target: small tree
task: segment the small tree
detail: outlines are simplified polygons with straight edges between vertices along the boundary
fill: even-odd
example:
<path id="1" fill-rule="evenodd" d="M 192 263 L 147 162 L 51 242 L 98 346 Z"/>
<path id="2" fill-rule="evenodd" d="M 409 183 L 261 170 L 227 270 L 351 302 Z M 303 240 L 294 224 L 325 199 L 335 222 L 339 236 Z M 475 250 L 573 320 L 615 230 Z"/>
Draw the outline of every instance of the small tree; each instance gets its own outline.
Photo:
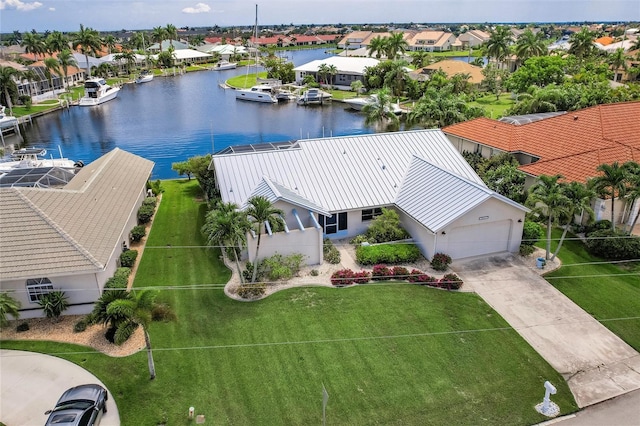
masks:
<path id="1" fill-rule="evenodd" d="M 46 317 L 57 321 L 60 316 L 68 307 L 68 300 L 64 292 L 60 290 L 56 290 L 42 295 L 38 301 L 38 304 L 42 307 Z"/>
<path id="2" fill-rule="evenodd" d="M 21 303 L 15 299 L 7 292 L 0 292 L 0 327 L 5 327 L 8 323 L 7 315 L 11 315 L 15 319 L 19 319 L 19 310 L 21 306 Z"/>
<path id="3" fill-rule="evenodd" d="M 367 241 L 371 243 L 378 243 L 401 240 L 407 238 L 408 236 L 407 232 L 401 227 L 398 213 L 394 210 L 383 208 L 381 215 L 374 218 L 371 225 L 366 232 Z"/>

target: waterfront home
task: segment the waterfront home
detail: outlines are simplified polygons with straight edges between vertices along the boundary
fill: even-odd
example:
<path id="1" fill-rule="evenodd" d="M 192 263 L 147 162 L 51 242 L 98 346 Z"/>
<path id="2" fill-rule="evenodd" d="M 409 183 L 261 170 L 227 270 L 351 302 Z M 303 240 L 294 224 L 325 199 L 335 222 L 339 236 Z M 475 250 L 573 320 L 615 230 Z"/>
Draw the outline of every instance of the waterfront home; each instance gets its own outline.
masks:
<path id="1" fill-rule="evenodd" d="M 343 90 L 350 90 L 351 83 L 357 80 L 362 81 L 365 71 L 367 67 L 373 67 L 379 64 L 379 60 L 372 58 L 349 57 L 336 56 L 328 58 L 312 61 L 294 68 L 296 82 L 300 85 L 306 75 L 313 75 L 319 83 L 321 79 L 318 75 L 321 64 L 332 65 L 336 67 L 337 71 L 336 75 L 326 77 L 334 83 L 331 85 Z"/>
<path id="2" fill-rule="evenodd" d="M 470 30 L 458 36 L 456 45 L 458 45 L 460 49 L 464 50 L 466 49 L 479 47 L 490 39 L 490 34 L 484 31 L 478 30 Z"/>
<path id="3" fill-rule="evenodd" d="M 430 75 L 439 70 L 443 71 L 449 79 L 458 74 L 464 74 L 469 75 L 468 82 L 476 88 L 480 86 L 484 80 L 481 67 L 469 64 L 465 62 L 457 60 L 443 60 L 413 71 L 408 74 L 410 78 L 420 81 L 424 81 L 428 80 Z"/>
<path id="4" fill-rule="evenodd" d="M 347 34 L 337 43 L 338 48 L 343 49 L 358 49 L 366 46 L 362 43 L 374 33 L 371 31 L 354 31 Z"/>
<path id="5" fill-rule="evenodd" d="M 270 232 L 261 239 L 260 255 L 267 257 L 277 252 L 281 254 L 302 253 L 309 265 L 322 262 L 322 242 L 324 238 L 351 238 L 366 231 L 373 218 L 380 214 L 382 208 L 391 208 L 398 212 L 402 223 L 427 259 L 431 259 L 436 252 L 445 252 L 455 259 L 498 252 L 516 252 L 520 246 L 524 216 L 527 209 L 489 189 L 439 129 L 314 139 L 245 146 L 231 146 L 213 155 L 210 167 L 215 173 L 222 200 L 246 208 L 248 198 L 257 195 L 263 195 L 284 212 L 285 232 Z M 255 261 L 256 241 L 255 235 L 248 235 L 248 256 L 251 261 Z"/>
<path id="6" fill-rule="evenodd" d="M 407 40 L 409 52 L 410 51 L 442 52 L 451 50 L 453 43 L 455 43 L 456 39 L 455 35 L 451 33 L 442 31 L 422 31 L 414 34 L 411 38 Z"/>

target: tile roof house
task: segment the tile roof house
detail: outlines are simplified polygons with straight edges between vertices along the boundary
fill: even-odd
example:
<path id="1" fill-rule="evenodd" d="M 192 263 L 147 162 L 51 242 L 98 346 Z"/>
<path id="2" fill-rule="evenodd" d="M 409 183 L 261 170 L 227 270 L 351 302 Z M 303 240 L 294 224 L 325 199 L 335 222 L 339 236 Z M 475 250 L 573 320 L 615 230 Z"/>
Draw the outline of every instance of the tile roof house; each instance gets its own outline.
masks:
<path id="1" fill-rule="evenodd" d="M 114 274 L 123 245 L 128 245 L 130 231 L 137 223 L 137 211 L 146 195 L 146 184 L 153 167 L 152 162 L 117 148 L 82 168 L 62 189 L 16 187 L 0 188 L 0 236 L 2 248 L 0 252 L 0 289 L 12 291 L 14 297 L 22 303 L 20 317 L 27 318 L 42 316 L 42 310 L 37 303 L 39 296 L 55 289 L 64 290 L 70 305 L 68 314 L 84 314 L 90 312 L 96 299 L 101 296 L 105 281 Z"/>
<path id="2" fill-rule="evenodd" d="M 453 44 L 456 40 L 456 36 L 452 33 L 440 31 L 422 31 L 415 34 L 409 39 L 407 41 L 410 51 L 418 51 L 439 52 L 451 50 Z"/>
<path id="3" fill-rule="evenodd" d="M 358 49 L 364 46 L 363 42 L 372 34 L 372 31 L 354 31 L 347 34 L 337 43 L 338 48 L 343 49 Z"/>
<path id="4" fill-rule="evenodd" d="M 469 83 L 475 86 L 481 85 L 484 80 L 484 76 L 482 73 L 482 67 L 475 66 L 459 60 L 443 60 L 413 71 L 409 73 L 409 77 L 420 81 L 427 80 L 429 75 L 438 70 L 441 70 L 446 73 L 447 77 L 450 78 L 457 74 L 469 74 Z"/>
<path id="5" fill-rule="evenodd" d="M 469 47 L 473 48 L 481 45 L 490 39 L 490 34 L 484 31 L 473 29 L 475 30 L 470 30 L 458 36 L 457 41 L 459 42 L 462 49 L 468 49 Z"/>
<path id="6" fill-rule="evenodd" d="M 485 158 L 504 152 L 511 152 L 521 164 L 520 169 L 528 175 L 527 184 L 534 183 L 536 176 L 561 174 L 569 181 L 586 182 L 586 180 L 599 174 L 596 170 L 599 164 L 617 162 L 621 164 L 628 161 L 640 162 L 640 102 L 636 101 L 595 106 L 577 111 L 573 111 L 525 124 L 511 124 L 486 118 L 480 118 L 452 125 L 441 129 L 459 151 L 480 152 Z"/>
<path id="7" fill-rule="evenodd" d="M 222 200 L 246 207 L 247 200 L 254 195 L 263 195 L 285 212 L 286 232 L 273 233 L 262 239 L 260 254 L 266 257 L 277 252 L 281 254 L 303 253 L 310 265 L 322 262 L 322 238 L 350 238 L 365 231 L 373 218 L 385 207 L 395 209 L 399 214 L 403 225 L 410 233 L 426 258 L 430 258 L 437 252 L 444 252 L 456 258 L 506 251 L 517 251 L 520 244 L 525 208 L 488 189 L 439 129 L 305 140 L 288 143 L 228 148 L 213 155 L 210 167 L 215 173 Z M 255 238 L 249 237 L 249 260 L 255 257 Z"/>

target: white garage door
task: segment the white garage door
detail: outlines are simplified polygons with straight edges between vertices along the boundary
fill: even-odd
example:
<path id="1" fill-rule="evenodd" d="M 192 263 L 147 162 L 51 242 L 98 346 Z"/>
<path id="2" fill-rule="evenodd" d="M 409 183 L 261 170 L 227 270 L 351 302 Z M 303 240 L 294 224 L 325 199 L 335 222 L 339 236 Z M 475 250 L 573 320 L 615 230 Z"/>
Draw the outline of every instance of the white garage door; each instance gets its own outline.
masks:
<path id="1" fill-rule="evenodd" d="M 511 224 L 511 220 L 505 220 L 496 222 L 473 225 L 454 228 L 449 232 L 448 254 L 455 259 L 506 251 L 508 250 L 509 239 Z"/>

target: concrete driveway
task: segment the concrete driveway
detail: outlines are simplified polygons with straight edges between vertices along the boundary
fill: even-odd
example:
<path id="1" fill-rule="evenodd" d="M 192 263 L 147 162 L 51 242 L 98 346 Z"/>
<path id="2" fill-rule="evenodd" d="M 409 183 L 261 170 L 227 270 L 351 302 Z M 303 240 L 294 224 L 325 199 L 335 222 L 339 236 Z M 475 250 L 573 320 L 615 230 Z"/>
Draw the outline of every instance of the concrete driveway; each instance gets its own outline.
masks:
<path id="1" fill-rule="evenodd" d="M 27 425 L 44 425 L 48 417 L 44 412 L 54 407 L 59 398 L 65 390 L 78 385 L 92 383 L 99 384 L 106 388 L 97 378 L 87 371 L 76 365 L 60 358 L 36 353 L 0 349 L 0 420 L 8 426 Z M 118 410 L 112 394 L 108 391 L 109 395 L 107 406 L 108 412 L 102 417 L 101 426 L 119 426 L 120 422 Z"/>
<path id="2" fill-rule="evenodd" d="M 640 388 L 640 354 L 575 304 L 541 277 L 534 268 L 522 262 L 518 256 L 506 253 L 494 256 L 457 261 L 452 264 L 452 269 L 490 305 L 557 371 L 563 375 L 571 390 L 579 407 L 588 406 Z"/>

